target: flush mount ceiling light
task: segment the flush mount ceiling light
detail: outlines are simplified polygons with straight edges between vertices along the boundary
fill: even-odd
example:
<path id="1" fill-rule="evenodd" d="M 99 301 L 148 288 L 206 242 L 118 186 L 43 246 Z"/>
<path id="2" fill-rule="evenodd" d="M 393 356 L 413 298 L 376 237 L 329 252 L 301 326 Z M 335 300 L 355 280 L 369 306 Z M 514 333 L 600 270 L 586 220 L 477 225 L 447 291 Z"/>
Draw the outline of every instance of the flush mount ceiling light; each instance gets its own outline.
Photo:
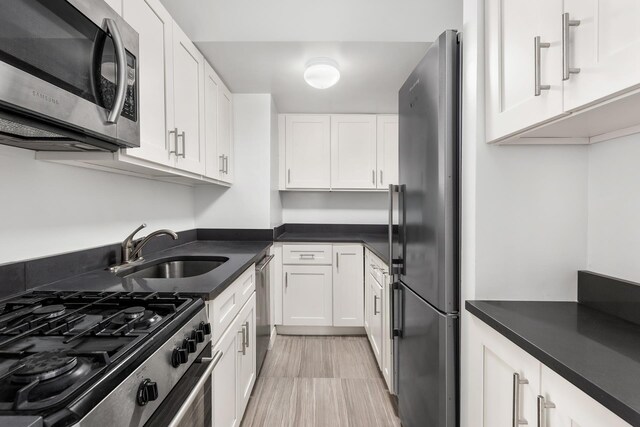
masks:
<path id="1" fill-rule="evenodd" d="M 317 89 L 326 89 L 336 84 L 340 78 L 340 72 L 338 68 L 338 64 L 334 61 L 328 58 L 317 58 L 308 62 L 304 74 L 304 79 L 309 85 Z"/>

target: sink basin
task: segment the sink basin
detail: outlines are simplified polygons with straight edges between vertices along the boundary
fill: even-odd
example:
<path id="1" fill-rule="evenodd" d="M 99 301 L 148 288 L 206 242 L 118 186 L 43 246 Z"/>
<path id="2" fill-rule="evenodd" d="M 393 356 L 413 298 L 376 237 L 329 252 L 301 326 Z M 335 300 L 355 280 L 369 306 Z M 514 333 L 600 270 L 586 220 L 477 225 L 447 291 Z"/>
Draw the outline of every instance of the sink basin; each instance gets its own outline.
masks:
<path id="1" fill-rule="evenodd" d="M 217 257 L 213 258 L 204 258 L 192 259 L 186 258 L 180 259 L 162 260 L 154 264 L 145 264 L 128 269 L 119 273 L 118 276 L 125 278 L 151 278 L 170 279 L 192 277 L 201 275 L 211 271 L 228 261 L 228 258 L 222 257 Z"/>

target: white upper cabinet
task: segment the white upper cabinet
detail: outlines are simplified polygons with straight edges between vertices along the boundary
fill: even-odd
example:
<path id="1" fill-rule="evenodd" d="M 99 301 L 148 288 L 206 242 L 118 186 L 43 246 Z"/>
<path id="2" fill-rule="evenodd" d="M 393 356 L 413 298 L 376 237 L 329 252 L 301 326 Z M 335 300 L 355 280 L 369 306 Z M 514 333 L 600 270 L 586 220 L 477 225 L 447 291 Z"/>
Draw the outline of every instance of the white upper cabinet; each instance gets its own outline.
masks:
<path id="1" fill-rule="evenodd" d="M 377 180 L 377 188 L 382 189 L 388 188 L 389 184 L 399 184 L 399 121 L 397 115 L 381 115 L 377 117 L 377 167 L 378 171 Z"/>
<path id="2" fill-rule="evenodd" d="M 349 245 L 333 245 L 334 260 L 333 269 L 333 326 L 364 326 L 364 284 L 363 249 L 362 245 L 356 244 Z"/>
<path id="3" fill-rule="evenodd" d="M 375 115 L 361 115 L 351 114 L 347 115 L 331 115 L 331 189 L 375 189 L 377 181 L 377 157 L 376 136 L 377 124 Z"/>
<path id="4" fill-rule="evenodd" d="M 138 33 L 141 54 L 139 60 L 140 134 L 140 148 L 125 149 L 126 155 L 165 165 L 172 165 L 175 159 L 169 154 L 169 141 L 167 133 L 167 117 L 173 117 L 173 46 L 172 42 L 173 26 L 173 20 L 159 0 L 127 0 L 123 6 L 123 17 Z"/>
<path id="5" fill-rule="evenodd" d="M 486 5 L 486 136 L 488 141 L 493 141 L 554 118 L 563 114 L 563 85 L 560 71 L 562 67 L 562 54 L 560 17 L 562 13 L 562 0 L 543 0 L 534 2 L 526 0 L 487 0 Z"/>
<path id="6" fill-rule="evenodd" d="M 640 3 L 636 0 L 617 0 L 613 1 L 593 0 L 564 0 L 564 7 L 569 19 L 579 25 L 569 27 L 568 42 L 568 66 L 581 70 L 576 74 L 570 74 L 565 84 L 565 109 L 569 111 L 640 85 L 640 11 Z M 557 24 L 561 24 L 561 19 L 558 15 L 555 20 Z"/>
<path id="7" fill-rule="evenodd" d="M 218 98 L 218 156 L 222 156 L 222 170 L 220 173 L 220 180 L 230 183 L 233 183 L 233 171 L 234 167 L 233 156 L 233 98 L 231 93 L 224 84 L 220 80 L 220 88 Z"/>
<path id="8" fill-rule="evenodd" d="M 174 22 L 173 35 L 174 113 L 173 126 L 168 126 L 174 141 L 170 139 L 169 143 L 175 153 L 177 167 L 195 173 L 204 173 L 205 161 L 204 138 L 204 58 L 182 30 Z"/>
<path id="9" fill-rule="evenodd" d="M 205 175 L 210 178 L 219 180 L 230 184 L 232 180 L 232 167 L 233 142 L 232 121 L 233 99 L 231 94 L 210 64 L 205 62 L 205 81 L 204 85 L 205 97 L 205 140 L 206 160 Z"/>
<path id="10" fill-rule="evenodd" d="M 287 189 L 328 189 L 331 183 L 330 166 L 331 162 L 330 121 L 330 115 L 287 115 L 285 121 L 286 140 L 285 157 L 285 184 Z"/>
<path id="11" fill-rule="evenodd" d="M 217 142 L 218 136 L 218 121 L 219 117 L 218 106 L 218 99 L 220 91 L 220 80 L 214 70 L 209 63 L 205 62 L 205 80 L 204 84 L 205 98 L 205 154 L 206 158 L 205 163 L 205 175 L 210 178 L 219 179 L 224 170 L 224 160 L 218 152 L 218 146 Z"/>

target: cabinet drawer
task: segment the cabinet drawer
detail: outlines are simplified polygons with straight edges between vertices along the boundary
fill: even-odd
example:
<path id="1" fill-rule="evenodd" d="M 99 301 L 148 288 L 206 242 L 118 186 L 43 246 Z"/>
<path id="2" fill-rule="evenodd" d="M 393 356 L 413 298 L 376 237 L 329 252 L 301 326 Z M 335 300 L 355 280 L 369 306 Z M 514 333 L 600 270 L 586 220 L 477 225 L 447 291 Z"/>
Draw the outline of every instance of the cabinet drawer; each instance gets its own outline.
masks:
<path id="1" fill-rule="evenodd" d="M 212 301 L 207 302 L 207 308 L 210 321 L 212 328 L 212 336 L 214 345 L 220 338 L 244 305 L 249 299 L 255 290 L 255 264 L 253 264 L 224 291 Z"/>
<path id="2" fill-rule="evenodd" d="M 332 245 L 283 245 L 283 264 L 301 264 L 332 265 Z"/>

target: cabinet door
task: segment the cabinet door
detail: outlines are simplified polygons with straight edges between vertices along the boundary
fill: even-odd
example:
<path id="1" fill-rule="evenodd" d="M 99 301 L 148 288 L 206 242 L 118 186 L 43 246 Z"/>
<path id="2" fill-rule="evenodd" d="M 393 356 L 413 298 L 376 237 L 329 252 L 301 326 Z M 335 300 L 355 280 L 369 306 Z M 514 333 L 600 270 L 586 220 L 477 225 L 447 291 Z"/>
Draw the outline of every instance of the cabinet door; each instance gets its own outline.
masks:
<path id="1" fill-rule="evenodd" d="M 541 372 L 541 395 L 546 403 L 555 405 L 555 407 L 545 409 L 542 414 L 544 418 L 538 425 L 553 427 L 627 427 L 631 426 L 617 416 L 546 366 L 542 365 Z"/>
<path id="2" fill-rule="evenodd" d="M 382 293 L 383 287 L 378 281 L 374 280 L 371 283 L 371 298 L 370 305 L 371 303 L 370 322 L 370 341 L 378 366 L 381 367 L 382 363 L 382 330 L 383 326 L 382 305 Z"/>
<path id="3" fill-rule="evenodd" d="M 486 137 L 489 142 L 554 118 L 563 115 L 562 55 L 561 39 L 562 35 L 560 21 L 562 6 L 562 0 L 543 0 L 534 2 L 527 0 L 486 0 Z M 536 97 L 535 88 L 536 53 L 534 47 L 534 40 L 538 35 L 542 43 L 550 43 L 548 48 L 539 48 L 540 84 L 550 86 Z"/>
<path id="4" fill-rule="evenodd" d="M 290 325 L 305 326 L 309 325 L 322 326 L 329 326 L 333 325 L 332 308 L 333 303 L 332 290 L 332 266 L 316 266 L 284 265 L 284 274 L 283 317 L 283 325 Z"/>
<path id="5" fill-rule="evenodd" d="M 170 155 L 168 145 L 170 141 L 167 131 L 167 127 L 173 127 L 173 46 L 172 42 L 173 28 L 173 20 L 159 0 L 126 0 L 123 5 L 123 18 L 139 33 L 139 48 L 142 53 L 138 59 L 139 68 L 140 124 L 140 148 L 125 149 L 127 155 L 165 165 L 173 164 L 173 160 Z"/>
<path id="6" fill-rule="evenodd" d="M 565 81 L 565 110 L 573 110 L 597 100 L 640 85 L 640 9 L 640 3 L 636 0 L 618 0 L 614 1 L 592 0 L 564 0 L 564 9 L 572 20 L 579 20 L 580 24 L 569 29 L 569 66 L 580 69 L 579 74 L 571 74 L 569 80 Z M 553 19 L 560 28 L 561 17 L 557 16 Z"/>
<path id="7" fill-rule="evenodd" d="M 223 354 L 212 374 L 212 410 L 213 426 L 218 427 L 235 427 L 239 425 L 239 421 L 238 414 L 240 413 L 238 404 L 239 384 L 237 380 L 238 376 L 238 359 L 237 355 L 240 348 L 241 336 L 238 329 L 232 325 L 227 330 L 215 346 L 213 350 L 213 354 L 220 350 Z"/>
<path id="8" fill-rule="evenodd" d="M 329 189 L 331 184 L 330 165 L 331 160 L 330 123 L 330 115 L 286 115 L 285 120 L 285 141 L 286 189 Z"/>
<path id="9" fill-rule="evenodd" d="M 540 389 L 540 363 L 527 353 L 487 326 L 480 333 L 480 352 L 473 354 L 482 358 L 481 380 L 474 383 L 480 385 L 481 390 L 474 390 L 473 393 L 481 393 L 483 397 L 481 400 L 483 417 L 481 426 L 485 427 L 512 426 L 513 408 L 518 411 L 520 419 L 531 425 L 535 425 L 537 415 L 536 408 L 536 399 Z M 515 384 L 519 377 L 519 384 Z"/>
<path id="10" fill-rule="evenodd" d="M 254 293 L 239 314 L 235 325 L 237 330 L 240 331 L 240 339 L 238 343 L 238 350 L 236 353 L 238 361 L 238 414 L 237 419 L 241 420 L 250 397 L 256 378 L 256 332 L 255 328 L 256 322 L 256 298 Z"/>
<path id="11" fill-rule="evenodd" d="M 204 92 L 203 88 L 204 82 L 204 58 L 182 30 L 174 23 L 173 31 L 174 97 L 174 127 L 177 128 L 177 133 L 169 144 L 176 153 L 176 167 L 180 169 L 195 173 L 203 173 L 205 164 L 204 149 Z"/>
<path id="12" fill-rule="evenodd" d="M 377 188 L 382 189 L 387 189 L 389 184 L 398 184 L 399 180 L 399 128 L 397 115 L 383 115 L 377 117 L 377 166 L 378 170 L 377 183 Z"/>
<path id="13" fill-rule="evenodd" d="M 336 189 L 371 189 L 376 188 L 377 178 L 376 174 L 377 166 L 376 158 L 377 154 L 376 139 L 377 126 L 375 115 L 362 115 L 350 114 L 348 115 L 331 115 L 331 188 Z"/>
<path id="14" fill-rule="evenodd" d="M 220 80 L 211 65 L 205 61 L 205 76 L 204 89 L 205 107 L 204 111 L 205 119 L 205 174 L 208 178 L 219 179 L 224 169 L 224 161 L 221 154 L 218 153 L 218 146 L 217 142 L 218 136 L 218 122 L 219 118 L 218 105 L 218 98 L 220 91 Z"/>
<path id="15" fill-rule="evenodd" d="M 231 93 L 223 83 L 219 80 L 218 109 L 219 113 L 218 130 L 218 155 L 222 156 L 223 166 L 223 170 L 220 176 L 221 180 L 229 183 L 233 183 L 233 169 L 234 165 L 233 160 L 233 98 Z"/>
<path id="16" fill-rule="evenodd" d="M 372 307 L 371 303 L 372 299 L 372 283 L 374 280 L 373 276 L 374 274 L 373 269 L 370 264 L 370 260 L 365 258 L 365 267 L 366 271 L 365 275 L 364 304 L 364 325 L 367 335 L 370 340 L 371 329 L 372 311 Z"/>
<path id="17" fill-rule="evenodd" d="M 363 326 L 364 318 L 364 281 L 363 248 L 361 245 L 333 245 L 334 258 L 333 273 L 333 326 Z"/>

